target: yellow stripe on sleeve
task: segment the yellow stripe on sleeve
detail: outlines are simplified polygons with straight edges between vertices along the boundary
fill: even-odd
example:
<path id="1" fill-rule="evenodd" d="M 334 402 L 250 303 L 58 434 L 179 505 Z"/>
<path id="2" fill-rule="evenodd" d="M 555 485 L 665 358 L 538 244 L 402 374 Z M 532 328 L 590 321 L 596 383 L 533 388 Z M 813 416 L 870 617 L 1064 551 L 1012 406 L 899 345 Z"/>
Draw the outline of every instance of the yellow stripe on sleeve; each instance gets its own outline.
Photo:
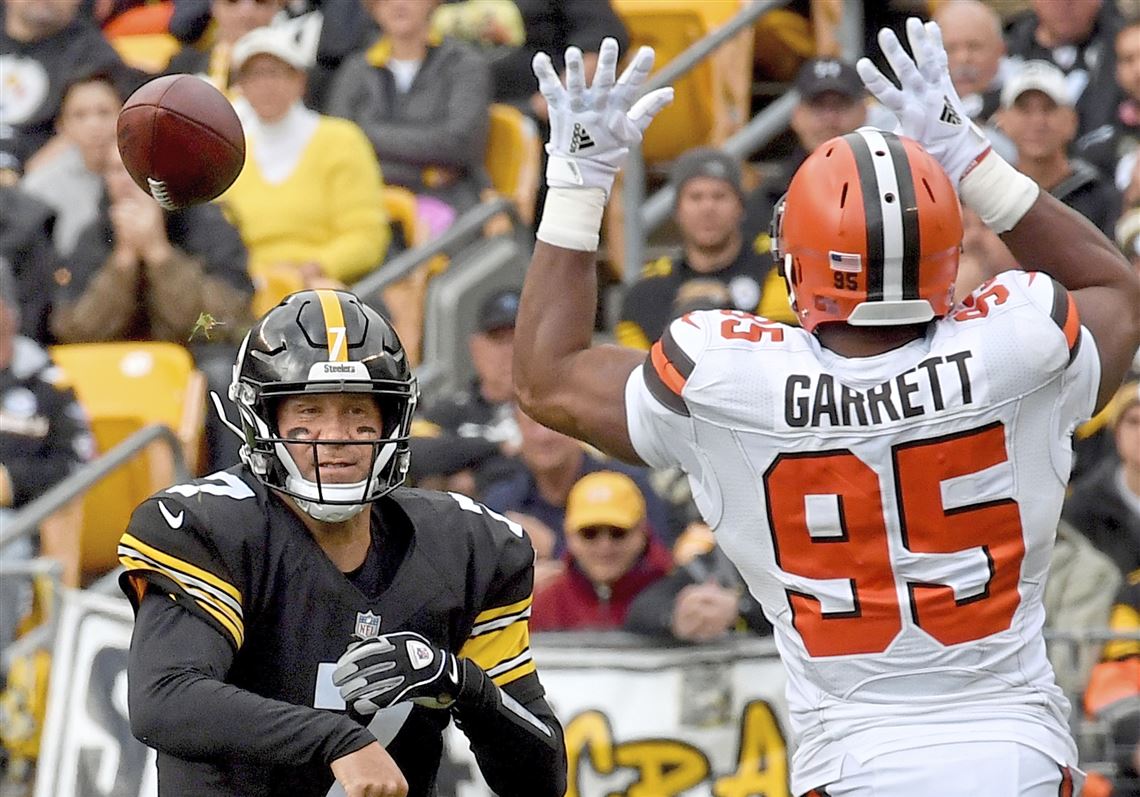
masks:
<path id="1" fill-rule="evenodd" d="M 238 650 L 244 642 L 244 626 L 240 617 L 235 614 L 231 608 L 210 598 L 201 591 L 188 585 L 173 571 L 157 568 L 151 563 L 136 559 L 120 553 L 119 560 L 128 572 L 153 572 L 172 580 L 201 608 L 215 618 L 232 637 Z"/>
<path id="2" fill-rule="evenodd" d="M 534 660 L 529 660 L 519 667 L 510 670 L 492 678 L 493 681 L 497 686 L 502 687 L 529 674 L 536 672 L 536 666 Z"/>
<path id="3" fill-rule="evenodd" d="M 518 656 L 529 649 L 529 630 L 527 620 L 524 618 L 500 630 L 468 639 L 458 655 L 472 660 L 484 670 L 489 670 L 502 663 Z"/>
<path id="4" fill-rule="evenodd" d="M 129 546 L 156 561 L 196 577 L 227 594 L 241 605 L 242 599 L 240 591 L 230 584 L 210 572 L 178 558 L 165 553 L 144 543 L 128 533 L 124 533 L 121 539 L 121 544 Z"/>
<path id="5" fill-rule="evenodd" d="M 515 603 L 504 606 L 492 608 L 481 612 L 475 619 L 474 625 L 479 625 L 494 619 L 522 611 L 529 607 L 532 601 L 532 596 L 528 595 L 527 597 Z"/>

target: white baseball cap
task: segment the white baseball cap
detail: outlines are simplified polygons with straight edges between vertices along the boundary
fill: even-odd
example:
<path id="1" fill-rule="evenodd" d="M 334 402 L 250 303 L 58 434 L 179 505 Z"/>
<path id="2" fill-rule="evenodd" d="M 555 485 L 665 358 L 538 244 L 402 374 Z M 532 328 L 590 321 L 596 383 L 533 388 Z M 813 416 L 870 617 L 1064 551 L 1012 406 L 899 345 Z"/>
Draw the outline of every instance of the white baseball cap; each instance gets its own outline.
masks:
<path id="1" fill-rule="evenodd" d="M 301 72 L 306 72 L 315 64 L 316 48 L 323 20 L 319 11 L 296 18 L 253 29 L 238 40 L 234 46 L 231 57 L 231 68 L 236 73 L 254 55 L 269 55 L 275 57 Z"/>
<path id="2" fill-rule="evenodd" d="M 1042 60 L 1031 60 L 1022 64 L 1020 68 L 1007 78 L 1001 92 L 1001 105 L 1007 109 L 1025 92 L 1033 90 L 1042 92 L 1058 105 L 1071 107 L 1073 103 L 1064 73 L 1053 64 Z"/>

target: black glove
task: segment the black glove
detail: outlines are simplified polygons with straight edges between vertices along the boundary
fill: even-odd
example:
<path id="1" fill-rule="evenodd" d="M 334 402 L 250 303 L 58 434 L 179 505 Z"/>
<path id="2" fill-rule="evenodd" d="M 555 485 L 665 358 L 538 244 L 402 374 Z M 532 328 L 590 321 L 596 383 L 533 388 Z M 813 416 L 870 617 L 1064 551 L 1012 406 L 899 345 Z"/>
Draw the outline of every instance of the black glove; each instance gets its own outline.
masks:
<path id="1" fill-rule="evenodd" d="M 401 702 L 410 701 L 431 708 L 449 708 L 460 698 L 466 681 L 469 662 L 459 659 L 453 654 L 434 645 L 418 633 L 406 631 L 387 634 L 352 645 L 339 659 L 332 680 L 345 703 L 359 714 L 367 715 Z"/>

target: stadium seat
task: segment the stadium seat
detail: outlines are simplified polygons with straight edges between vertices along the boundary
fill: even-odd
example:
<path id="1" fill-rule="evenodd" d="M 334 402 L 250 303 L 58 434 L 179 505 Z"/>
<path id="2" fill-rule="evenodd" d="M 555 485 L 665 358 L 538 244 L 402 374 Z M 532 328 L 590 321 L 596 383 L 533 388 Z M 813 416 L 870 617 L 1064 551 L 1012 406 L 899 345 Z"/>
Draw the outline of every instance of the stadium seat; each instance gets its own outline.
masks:
<path id="1" fill-rule="evenodd" d="M 103 29 L 104 35 L 127 65 L 154 74 L 164 70 L 173 56 L 182 47 L 177 39 L 168 32 L 170 19 L 173 13 L 173 2 L 168 1 L 137 6 L 115 17 Z"/>
<path id="2" fill-rule="evenodd" d="M 691 147 L 721 144 L 748 121 L 751 96 L 751 73 L 753 58 L 753 31 L 748 27 L 674 84 L 675 101 L 661 112 L 647 132 L 643 146 L 646 163 L 670 161 Z M 690 46 L 724 23 L 738 12 L 743 4 L 742 0 L 725 0 L 721 2 L 693 2 L 689 0 L 614 0 L 614 7 L 627 26 L 631 39 L 630 52 L 643 45 L 653 46 L 657 52 L 656 70 L 660 69 Z"/>
<path id="3" fill-rule="evenodd" d="M 385 185 L 383 189 L 383 200 L 385 211 L 389 219 L 398 225 L 403 235 L 404 241 L 408 249 L 414 248 L 425 242 L 428 236 L 428 229 L 417 214 L 415 195 L 407 189 L 397 186 Z"/>
<path id="4" fill-rule="evenodd" d="M 497 193 L 514 201 L 522 220 L 528 225 L 533 222 L 541 161 L 541 143 L 535 122 L 513 106 L 497 103 L 490 105 L 490 130 L 487 144 L 485 164 L 493 186 Z"/>
<path id="5" fill-rule="evenodd" d="M 125 342 L 121 343 L 73 344 L 51 347 L 52 357 L 66 374 L 89 418 L 99 451 L 105 454 L 133 433 L 152 423 L 164 423 L 176 433 L 190 471 L 195 473 L 200 455 L 205 407 L 205 377 L 196 369 L 188 351 L 178 344 L 155 342 Z M 98 483 L 85 495 L 82 525 L 77 548 L 79 580 L 81 584 L 118 566 L 116 545 L 135 506 L 148 495 L 171 484 L 174 478 L 173 460 L 166 446 L 158 441 Z"/>
<path id="6" fill-rule="evenodd" d="M 304 279 L 297 269 L 288 265 L 266 268 L 260 273 L 252 276 L 255 291 L 251 304 L 252 311 L 255 317 L 259 317 L 277 305 L 286 295 L 305 289 Z"/>

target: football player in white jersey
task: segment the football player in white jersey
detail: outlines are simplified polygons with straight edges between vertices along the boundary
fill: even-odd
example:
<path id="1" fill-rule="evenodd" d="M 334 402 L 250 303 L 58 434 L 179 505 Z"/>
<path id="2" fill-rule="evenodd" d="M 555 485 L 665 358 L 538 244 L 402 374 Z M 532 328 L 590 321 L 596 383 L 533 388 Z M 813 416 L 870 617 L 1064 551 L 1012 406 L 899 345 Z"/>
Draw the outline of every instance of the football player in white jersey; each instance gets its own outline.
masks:
<path id="1" fill-rule="evenodd" d="M 533 63 L 551 112 L 549 191 L 518 318 L 514 373 L 519 403 L 532 418 L 632 462 L 684 467 L 703 515 L 765 609 L 789 675 L 788 698 L 796 744 L 791 773 L 794 794 L 988 797 L 1072 795 L 1081 778 L 1067 725 L 1068 703 L 1056 685 L 1044 652 L 1042 590 L 1071 461 L 1070 433 L 1113 395 L 1140 341 L 1140 282 L 1104 235 L 1000 158 L 970 121 L 951 84 L 937 26 L 908 21 L 912 57 L 888 30 L 878 40 L 902 87 L 898 88 L 864 60 L 858 69 L 869 90 L 901 119 L 900 135 L 867 128 L 825 143 L 803 163 L 776 215 L 774 239 L 800 328 L 733 311 L 695 311 L 673 322 L 648 355 L 612 346 L 590 347 L 596 303 L 595 253 L 602 210 L 626 153 L 672 96 L 668 88 L 637 96 L 652 67 L 653 50 L 642 48 L 615 82 L 616 44 L 603 43 L 593 84 L 587 87 L 580 51 L 568 49 L 564 85 L 543 53 Z M 958 197 L 996 231 L 1028 270 L 993 275 L 960 305 L 951 304 L 962 232 Z"/>

